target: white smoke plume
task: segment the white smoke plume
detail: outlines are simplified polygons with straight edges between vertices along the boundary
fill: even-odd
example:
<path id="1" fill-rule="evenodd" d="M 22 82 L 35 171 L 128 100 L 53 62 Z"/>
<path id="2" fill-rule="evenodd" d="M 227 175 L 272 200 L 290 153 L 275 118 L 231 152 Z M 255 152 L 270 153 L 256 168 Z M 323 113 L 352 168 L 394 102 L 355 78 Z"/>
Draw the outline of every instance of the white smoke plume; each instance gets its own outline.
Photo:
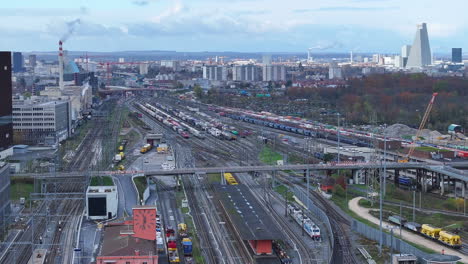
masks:
<path id="1" fill-rule="evenodd" d="M 76 28 L 80 23 L 81 25 L 81 21 L 80 19 L 76 19 L 72 21 L 66 23 L 67 27 L 67 32 L 62 36 L 61 41 L 64 42 L 73 34 L 76 29 Z"/>

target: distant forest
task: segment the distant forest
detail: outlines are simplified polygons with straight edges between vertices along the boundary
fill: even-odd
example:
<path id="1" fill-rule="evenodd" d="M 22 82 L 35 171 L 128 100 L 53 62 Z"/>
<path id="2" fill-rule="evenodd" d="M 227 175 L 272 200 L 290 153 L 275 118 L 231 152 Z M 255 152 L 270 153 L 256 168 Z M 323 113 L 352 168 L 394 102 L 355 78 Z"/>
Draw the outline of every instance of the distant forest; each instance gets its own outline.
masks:
<path id="1" fill-rule="evenodd" d="M 445 134 L 448 126 L 453 123 L 468 127 L 468 80 L 456 77 L 437 78 L 418 73 L 419 74 L 387 74 L 373 75 L 360 79 L 350 79 L 346 86 L 334 88 L 300 88 L 292 87 L 287 90 L 287 96 L 291 99 L 304 98 L 314 100 L 320 100 L 327 103 L 344 115 L 347 121 L 356 124 L 367 124 L 371 122 L 374 116 L 379 124 L 387 124 L 402 123 L 414 127 L 418 127 L 433 92 L 439 93 L 436 99 L 426 128 L 438 130 Z"/>

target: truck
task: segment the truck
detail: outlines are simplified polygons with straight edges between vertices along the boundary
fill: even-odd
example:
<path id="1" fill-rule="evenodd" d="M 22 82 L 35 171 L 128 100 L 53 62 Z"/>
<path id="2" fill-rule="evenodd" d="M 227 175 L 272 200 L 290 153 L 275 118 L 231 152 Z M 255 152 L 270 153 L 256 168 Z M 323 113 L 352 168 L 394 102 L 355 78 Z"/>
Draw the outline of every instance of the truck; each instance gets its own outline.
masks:
<path id="1" fill-rule="evenodd" d="M 120 154 L 116 154 L 114 157 L 114 163 L 118 163 L 118 162 L 122 161 L 122 158 Z"/>
<path id="2" fill-rule="evenodd" d="M 152 148 L 151 144 L 146 144 L 141 148 L 140 152 L 143 154 L 146 153 L 152 149 Z"/>
<path id="3" fill-rule="evenodd" d="M 192 256 L 192 242 L 190 238 L 183 238 L 182 240 L 183 252 L 184 256 Z"/>
<path id="4" fill-rule="evenodd" d="M 182 223 L 178 224 L 178 231 L 179 239 L 183 239 L 187 237 L 187 225 L 185 223 Z"/>

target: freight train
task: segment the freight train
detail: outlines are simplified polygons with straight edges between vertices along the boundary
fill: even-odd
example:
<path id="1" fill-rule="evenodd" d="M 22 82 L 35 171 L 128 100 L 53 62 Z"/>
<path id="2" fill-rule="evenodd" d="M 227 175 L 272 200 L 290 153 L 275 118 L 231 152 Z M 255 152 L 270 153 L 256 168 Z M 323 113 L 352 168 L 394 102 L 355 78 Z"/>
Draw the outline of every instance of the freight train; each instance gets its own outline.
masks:
<path id="1" fill-rule="evenodd" d="M 272 128 L 305 136 L 325 139 L 327 140 L 338 141 L 338 136 L 336 130 L 331 128 L 324 128 L 314 127 L 311 125 L 304 126 L 297 122 L 292 122 L 290 123 L 282 121 L 266 120 L 259 118 L 254 118 L 249 116 L 227 113 L 226 116 L 232 119 L 263 126 Z M 373 147 L 369 136 L 362 138 L 357 137 L 353 137 L 346 131 L 340 131 L 340 142 L 346 144 L 355 145 L 359 147 Z"/>
<path id="2" fill-rule="evenodd" d="M 301 209 L 299 209 L 292 205 L 288 205 L 288 212 L 292 217 L 299 225 L 303 227 L 304 231 L 314 240 L 317 241 L 321 241 L 321 235 L 320 228 L 309 218 L 305 215 Z"/>
<path id="3" fill-rule="evenodd" d="M 246 111 L 242 109 L 230 108 L 225 107 L 213 108 L 210 109 L 233 119 L 277 129 L 306 136 L 321 138 L 336 141 L 338 140 L 338 129 L 335 127 L 317 122 L 290 116 L 279 116 L 263 111 L 259 113 L 251 111 Z M 370 133 L 353 129 L 342 129 L 340 131 L 340 141 L 347 144 L 355 145 L 361 147 L 373 147 L 373 140 L 378 139 L 383 140 L 384 136 Z M 441 146 L 423 142 L 415 142 L 398 138 L 387 138 L 387 140 L 394 140 L 409 144 L 415 143 L 424 146 L 434 147 L 434 148 L 451 150 L 456 152 L 458 157 L 468 157 L 468 148 L 457 145 L 453 145 Z"/>
<path id="4" fill-rule="evenodd" d="M 428 224 L 421 224 L 413 222 L 409 222 L 404 218 L 394 215 L 388 217 L 388 221 L 394 224 L 401 225 L 405 228 L 411 231 L 436 241 L 440 243 L 453 248 L 458 249 L 462 247 L 462 242 L 460 236 L 443 230 L 440 228 L 434 227 Z"/>

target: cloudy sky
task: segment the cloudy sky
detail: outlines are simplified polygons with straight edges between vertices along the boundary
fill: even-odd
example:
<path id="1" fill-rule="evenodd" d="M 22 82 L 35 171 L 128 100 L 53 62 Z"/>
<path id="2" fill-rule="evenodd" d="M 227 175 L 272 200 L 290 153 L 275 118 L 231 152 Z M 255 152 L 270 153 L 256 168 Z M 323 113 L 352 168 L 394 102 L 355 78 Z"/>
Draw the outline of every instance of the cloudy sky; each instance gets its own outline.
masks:
<path id="1" fill-rule="evenodd" d="M 135 0 L 19 0 L 15 1 L 1 0 L 0 17 L 0 50 L 39 51 L 55 50 L 57 41 L 61 38 L 68 38 L 65 44 L 66 49 L 90 51 L 155 50 L 199 51 L 260 51 L 269 52 L 282 51 L 292 52 L 303 51 L 311 47 L 324 51 L 387 52 L 398 52 L 402 44 L 412 44 L 417 24 L 421 22 L 427 22 L 432 49 L 436 52 L 449 52 L 451 47 L 464 47 L 468 40 L 468 21 L 465 14 L 468 7 L 466 0 L 319 0 Z"/>

